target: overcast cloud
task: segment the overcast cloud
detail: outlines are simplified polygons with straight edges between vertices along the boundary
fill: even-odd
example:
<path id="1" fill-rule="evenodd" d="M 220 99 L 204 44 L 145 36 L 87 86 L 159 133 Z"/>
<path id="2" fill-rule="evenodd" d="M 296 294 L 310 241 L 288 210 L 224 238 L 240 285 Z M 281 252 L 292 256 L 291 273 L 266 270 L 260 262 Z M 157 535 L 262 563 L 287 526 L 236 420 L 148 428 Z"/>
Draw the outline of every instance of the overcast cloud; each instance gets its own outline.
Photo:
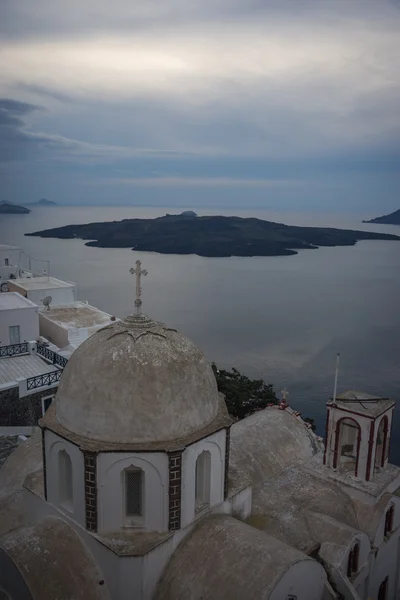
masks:
<path id="1" fill-rule="evenodd" d="M 84 0 L 3 0 L 0 9 L 0 171 L 3 200 L 31 201 L 43 196 L 62 202 L 168 204 L 169 200 L 185 205 L 225 205 L 364 210 L 368 213 L 399 208 L 400 173 L 400 3 L 394 0 L 163 0 Z"/>

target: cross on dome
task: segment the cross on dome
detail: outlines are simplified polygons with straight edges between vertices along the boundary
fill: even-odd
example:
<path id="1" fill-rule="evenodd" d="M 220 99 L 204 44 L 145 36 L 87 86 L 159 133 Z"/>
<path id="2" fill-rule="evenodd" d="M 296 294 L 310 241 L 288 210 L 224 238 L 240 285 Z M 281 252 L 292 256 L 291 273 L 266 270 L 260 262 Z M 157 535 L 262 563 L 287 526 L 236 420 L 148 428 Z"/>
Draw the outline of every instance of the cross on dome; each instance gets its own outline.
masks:
<path id="1" fill-rule="evenodd" d="M 142 290 L 141 285 L 141 275 L 146 276 L 149 272 L 145 269 L 141 269 L 141 261 L 137 259 L 136 263 L 136 268 L 131 268 L 130 271 L 131 274 L 136 276 L 136 296 L 134 304 L 137 317 L 141 315 L 141 308 L 142 304 L 141 295 Z"/>

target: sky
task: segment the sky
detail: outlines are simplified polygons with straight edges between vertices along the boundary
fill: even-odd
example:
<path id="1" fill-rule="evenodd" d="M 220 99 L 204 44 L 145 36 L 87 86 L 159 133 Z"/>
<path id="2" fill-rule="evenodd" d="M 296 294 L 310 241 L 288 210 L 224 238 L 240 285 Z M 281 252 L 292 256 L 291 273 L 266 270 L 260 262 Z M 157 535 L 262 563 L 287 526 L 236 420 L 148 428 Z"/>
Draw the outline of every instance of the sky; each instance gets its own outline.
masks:
<path id="1" fill-rule="evenodd" d="M 203 207 L 255 207 L 289 210 L 349 211 L 381 214 L 400 208 L 400 0 L 112 0 L 0 0 L 0 200 L 27 203 L 43 197 L 65 204 L 98 204 Z"/>

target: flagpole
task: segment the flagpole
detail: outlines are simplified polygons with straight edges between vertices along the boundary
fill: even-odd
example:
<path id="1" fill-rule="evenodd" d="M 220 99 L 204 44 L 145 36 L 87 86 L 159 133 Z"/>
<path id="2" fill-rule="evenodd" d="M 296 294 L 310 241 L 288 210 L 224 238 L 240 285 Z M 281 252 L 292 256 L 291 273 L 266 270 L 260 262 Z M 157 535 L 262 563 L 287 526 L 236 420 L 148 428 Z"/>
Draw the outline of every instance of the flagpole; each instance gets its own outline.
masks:
<path id="1" fill-rule="evenodd" d="M 339 368 L 340 357 L 340 353 L 337 353 L 336 365 L 335 378 L 334 384 L 333 401 L 333 405 L 337 404 L 336 403 L 337 389 L 338 382 Z"/>

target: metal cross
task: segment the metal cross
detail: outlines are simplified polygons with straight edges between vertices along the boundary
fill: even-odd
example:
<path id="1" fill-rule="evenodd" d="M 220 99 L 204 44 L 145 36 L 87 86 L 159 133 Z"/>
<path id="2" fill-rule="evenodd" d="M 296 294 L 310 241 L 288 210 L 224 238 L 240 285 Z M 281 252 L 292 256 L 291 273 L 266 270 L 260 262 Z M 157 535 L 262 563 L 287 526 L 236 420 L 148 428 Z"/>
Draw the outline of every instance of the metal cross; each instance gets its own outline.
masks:
<path id="1" fill-rule="evenodd" d="M 282 391 L 281 389 L 282 398 L 283 402 L 286 402 L 287 398 L 287 397 L 289 394 L 288 390 L 285 387 Z"/>
<path id="2" fill-rule="evenodd" d="M 136 296 L 134 304 L 136 310 L 136 314 L 139 316 L 141 315 L 141 308 L 142 304 L 141 295 L 142 290 L 141 285 L 141 275 L 146 276 L 149 272 L 145 269 L 141 269 L 141 261 L 137 259 L 136 264 L 136 268 L 131 268 L 129 272 L 133 275 L 136 275 Z"/>

